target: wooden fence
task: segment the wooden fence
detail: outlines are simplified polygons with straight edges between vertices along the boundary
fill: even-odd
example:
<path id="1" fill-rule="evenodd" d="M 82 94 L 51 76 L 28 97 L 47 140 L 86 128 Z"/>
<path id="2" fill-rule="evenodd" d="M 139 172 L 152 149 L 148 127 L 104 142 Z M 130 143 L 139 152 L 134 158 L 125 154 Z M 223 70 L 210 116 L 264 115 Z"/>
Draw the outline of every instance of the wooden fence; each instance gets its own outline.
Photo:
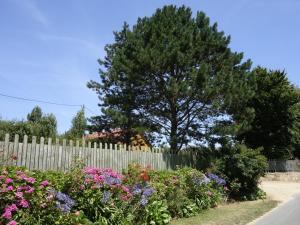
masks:
<path id="1" fill-rule="evenodd" d="M 37 169 L 42 170 L 55 170 L 66 171 L 70 169 L 75 158 L 79 158 L 82 159 L 85 166 L 89 166 L 101 168 L 105 168 L 109 167 L 119 171 L 127 167 L 129 163 L 135 162 L 145 166 L 150 166 L 155 169 L 161 170 L 168 169 L 173 169 L 180 165 L 180 167 L 187 166 L 196 167 L 197 161 L 191 151 L 183 151 L 178 154 L 174 154 L 167 149 L 157 148 L 153 148 L 147 151 L 136 151 L 133 146 L 102 143 L 81 142 L 77 141 L 76 142 L 56 139 L 54 142 L 50 137 L 46 142 L 43 137 L 37 142 L 36 137 L 32 137 L 32 141 L 29 143 L 27 135 L 25 135 L 22 142 L 19 142 L 19 135 L 14 135 L 14 141 L 10 141 L 9 134 L 6 134 L 4 140 L 0 142 L 0 164 L 10 165 L 23 166 L 31 170 Z M 12 156 L 15 160 L 10 160 Z"/>
<path id="2" fill-rule="evenodd" d="M 268 165 L 267 172 L 286 172 L 299 171 L 299 166 L 298 168 L 299 162 L 298 160 L 270 160 L 269 162 L 268 160 Z"/>

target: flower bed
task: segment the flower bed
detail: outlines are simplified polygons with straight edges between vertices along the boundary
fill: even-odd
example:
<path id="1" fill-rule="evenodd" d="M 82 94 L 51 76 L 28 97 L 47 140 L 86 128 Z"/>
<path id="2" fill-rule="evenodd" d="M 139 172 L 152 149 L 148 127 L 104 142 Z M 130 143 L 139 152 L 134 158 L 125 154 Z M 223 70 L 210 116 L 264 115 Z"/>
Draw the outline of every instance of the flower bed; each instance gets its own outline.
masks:
<path id="1" fill-rule="evenodd" d="M 11 167 L 3 167 L 0 171 L 0 207 L 1 213 L 0 224 L 92 224 L 96 225 L 109 224 L 127 225 L 132 224 L 166 224 L 170 222 L 171 218 L 192 216 L 207 208 L 214 207 L 227 198 L 227 189 L 225 180 L 214 174 L 204 174 L 194 169 L 188 168 L 179 169 L 174 171 L 155 171 L 148 168 L 144 168 L 136 164 L 131 164 L 128 169 L 121 174 L 110 169 L 88 168 L 74 168 L 70 173 L 46 172 L 37 171 L 31 172 L 21 168 Z"/>

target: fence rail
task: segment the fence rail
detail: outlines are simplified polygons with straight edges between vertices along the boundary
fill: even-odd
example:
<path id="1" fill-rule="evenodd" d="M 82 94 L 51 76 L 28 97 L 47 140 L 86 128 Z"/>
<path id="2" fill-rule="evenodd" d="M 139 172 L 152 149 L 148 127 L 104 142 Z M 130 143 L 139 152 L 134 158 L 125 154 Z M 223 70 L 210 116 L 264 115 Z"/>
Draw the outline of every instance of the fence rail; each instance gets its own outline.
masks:
<path id="1" fill-rule="evenodd" d="M 268 167 L 267 172 L 284 172 L 299 171 L 298 164 L 299 166 L 299 161 L 297 160 L 272 160 L 268 161 Z"/>
<path id="2" fill-rule="evenodd" d="M 197 161 L 194 156 L 190 151 L 183 151 L 178 154 L 175 154 L 166 149 L 158 148 L 153 148 L 147 151 L 136 151 L 134 146 L 119 145 L 117 144 L 83 142 L 75 141 L 77 142 L 55 139 L 55 141 L 50 138 L 46 141 L 43 137 L 37 142 L 36 137 L 32 137 L 32 141 L 28 143 L 28 137 L 25 135 L 22 142 L 19 142 L 19 135 L 14 135 L 14 142 L 10 141 L 10 136 L 6 133 L 4 141 L 0 141 L 0 153 L 2 149 L 2 154 L 0 154 L 0 164 L 22 166 L 24 166 L 31 170 L 37 169 L 42 170 L 53 170 L 66 171 L 70 169 L 74 158 L 78 158 L 82 159 L 85 165 L 88 166 L 103 168 L 109 167 L 119 171 L 127 167 L 129 163 L 136 162 L 144 166 L 150 166 L 158 170 L 173 169 L 179 166 L 187 166 L 196 167 Z M 16 159 L 14 160 L 4 160 L 12 156 Z"/>

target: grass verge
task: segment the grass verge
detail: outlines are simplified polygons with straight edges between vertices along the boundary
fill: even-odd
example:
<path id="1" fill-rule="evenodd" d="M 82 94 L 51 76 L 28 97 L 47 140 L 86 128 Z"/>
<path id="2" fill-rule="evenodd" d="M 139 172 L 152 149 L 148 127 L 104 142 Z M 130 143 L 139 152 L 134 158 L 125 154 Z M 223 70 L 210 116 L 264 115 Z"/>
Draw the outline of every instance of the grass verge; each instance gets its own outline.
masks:
<path id="1" fill-rule="evenodd" d="M 264 214 L 273 208 L 277 206 L 278 202 L 271 200 L 260 200 L 256 201 L 252 201 L 233 203 L 228 204 L 220 206 L 216 208 L 208 210 L 194 217 L 175 220 L 171 222 L 171 225 L 244 225 L 250 222 Z"/>

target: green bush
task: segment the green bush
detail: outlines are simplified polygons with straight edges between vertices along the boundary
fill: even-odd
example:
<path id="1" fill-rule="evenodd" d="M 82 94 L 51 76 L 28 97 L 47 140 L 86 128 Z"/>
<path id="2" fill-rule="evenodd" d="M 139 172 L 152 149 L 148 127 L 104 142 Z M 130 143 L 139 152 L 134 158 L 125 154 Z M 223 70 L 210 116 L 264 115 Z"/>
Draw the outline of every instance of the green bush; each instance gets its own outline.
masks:
<path id="1" fill-rule="evenodd" d="M 260 149 L 250 149 L 243 145 L 238 144 L 233 146 L 227 145 L 221 149 L 222 154 L 221 158 L 217 160 L 216 164 L 216 168 L 217 172 L 225 175 L 229 186 L 230 192 L 230 197 L 241 200 L 254 200 L 265 196 L 258 186 L 260 177 L 264 176 L 267 166 L 267 161 L 265 157 L 260 153 Z"/>
<path id="2" fill-rule="evenodd" d="M 39 171 L 28 171 L 24 168 L 12 167 L 0 167 L 0 212 L 1 210 L 0 224 L 13 224 L 17 223 L 26 225 L 37 224 L 60 224 L 113 225 L 141 225 L 152 224 L 163 225 L 168 223 L 173 217 L 190 217 L 202 210 L 215 206 L 225 198 L 226 194 L 224 190 L 225 181 L 221 178 L 214 174 L 204 174 L 196 169 L 184 168 L 173 171 L 157 171 L 146 168 L 134 163 L 122 174 L 116 172 L 109 168 L 105 169 L 92 168 L 88 167 L 83 168 L 81 164 L 76 164 L 70 172 Z"/>

